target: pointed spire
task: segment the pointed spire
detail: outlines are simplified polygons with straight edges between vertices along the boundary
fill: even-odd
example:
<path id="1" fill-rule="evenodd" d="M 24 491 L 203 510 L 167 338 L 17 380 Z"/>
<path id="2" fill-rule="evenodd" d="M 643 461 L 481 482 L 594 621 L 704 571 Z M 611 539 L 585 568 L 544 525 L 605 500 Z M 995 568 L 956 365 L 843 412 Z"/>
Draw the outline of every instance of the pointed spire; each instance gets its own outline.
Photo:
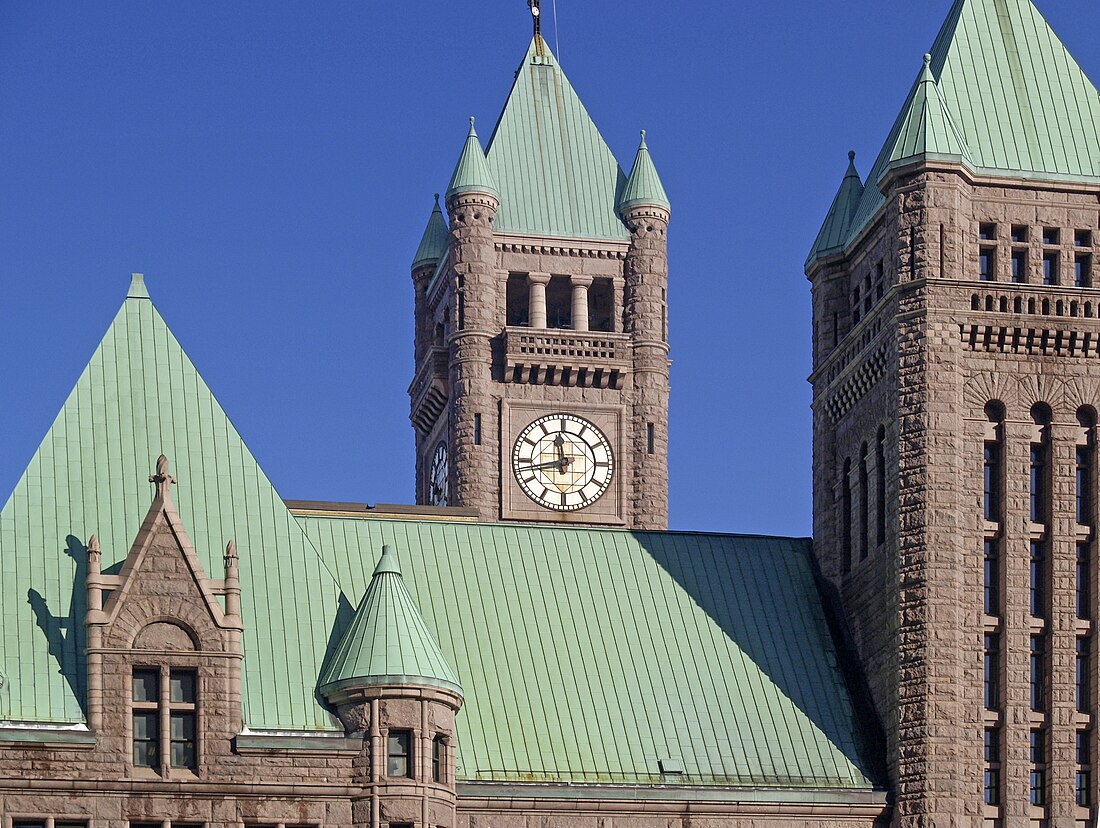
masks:
<path id="1" fill-rule="evenodd" d="M 447 251 L 449 240 L 449 230 L 439 203 L 440 194 L 435 193 L 435 204 L 411 266 L 412 271 L 427 266 L 435 266 Z"/>
<path id="2" fill-rule="evenodd" d="M 475 129 L 475 119 L 471 115 L 470 126 L 466 141 L 446 194 L 448 199 L 458 194 L 468 192 L 482 192 L 500 198 L 489 170 L 485 154 Z"/>
<path id="3" fill-rule="evenodd" d="M 646 142 L 646 132 L 642 129 L 640 143 L 632 169 L 621 194 L 618 207 L 620 214 L 633 207 L 641 205 L 657 206 L 668 210 L 671 206 L 650 155 Z"/>
<path id="4" fill-rule="evenodd" d="M 144 282 L 144 275 L 140 273 L 133 273 L 131 277 L 131 282 L 127 294 L 127 298 L 144 299 L 150 299 L 150 295 Z"/>
<path id="5" fill-rule="evenodd" d="M 850 225 L 863 194 L 864 187 L 855 164 L 856 153 L 851 150 L 848 154 L 849 163 L 844 177 L 820 231 L 810 252 L 807 263 L 843 247 L 847 240 Z"/>
<path id="6" fill-rule="evenodd" d="M 955 125 L 931 68 L 932 56 L 925 53 L 924 61 L 907 111 L 898 131 L 889 156 L 889 166 L 922 157 L 940 160 L 959 160 L 970 163 L 970 156 L 965 142 Z"/>
<path id="7" fill-rule="evenodd" d="M 384 686 L 413 686 L 438 688 L 462 695 L 462 690 L 457 677 L 444 655 L 404 583 L 396 554 L 391 547 L 385 545 L 373 576 L 353 619 L 324 670 L 319 684 L 322 693 L 331 698 L 342 690 Z"/>

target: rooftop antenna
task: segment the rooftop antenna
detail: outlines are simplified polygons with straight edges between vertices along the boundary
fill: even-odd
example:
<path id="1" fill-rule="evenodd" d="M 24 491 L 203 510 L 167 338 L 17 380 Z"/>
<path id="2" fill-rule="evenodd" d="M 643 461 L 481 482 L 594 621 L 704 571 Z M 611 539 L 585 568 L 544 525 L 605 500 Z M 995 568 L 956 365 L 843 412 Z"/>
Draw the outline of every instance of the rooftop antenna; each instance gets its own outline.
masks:
<path id="1" fill-rule="evenodd" d="M 552 0 L 553 15 L 554 19 L 555 43 L 555 50 L 557 53 L 559 61 L 561 55 L 559 37 L 557 10 L 557 0 Z"/>

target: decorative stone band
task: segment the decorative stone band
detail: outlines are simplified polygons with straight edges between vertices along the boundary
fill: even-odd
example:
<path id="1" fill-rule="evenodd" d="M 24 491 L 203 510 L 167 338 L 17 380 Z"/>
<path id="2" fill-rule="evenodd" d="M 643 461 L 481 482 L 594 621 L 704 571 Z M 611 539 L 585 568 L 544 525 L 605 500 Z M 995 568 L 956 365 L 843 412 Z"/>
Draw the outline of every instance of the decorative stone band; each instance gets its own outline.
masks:
<path id="1" fill-rule="evenodd" d="M 988 324 L 961 324 L 960 329 L 962 342 L 966 350 L 1037 355 L 1100 358 L 1100 333 L 1093 331 L 1082 331 L 1052 328 L 1023 327 Z"/>
<path id="2" fill-rule="evenodd" d="M 879 380 L 885 374 L 891 346 L 890 342 L 883 341 L 848 373 L 841 378 L 826 394 L 824 404 L 827 412 L 834 422 L 838 422 Z"/>

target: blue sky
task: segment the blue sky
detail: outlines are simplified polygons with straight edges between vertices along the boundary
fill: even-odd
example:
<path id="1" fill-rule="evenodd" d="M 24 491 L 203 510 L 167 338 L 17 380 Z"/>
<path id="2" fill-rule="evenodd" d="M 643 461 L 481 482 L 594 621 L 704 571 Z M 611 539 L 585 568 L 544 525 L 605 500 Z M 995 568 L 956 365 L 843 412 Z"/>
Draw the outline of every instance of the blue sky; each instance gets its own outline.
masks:
<path id="1" fill-rule="evenodd" d="M 412 502 L 413 439 L 405 390 L 411 377 L 412 292 L 407 268 L 430 210 L 432 193 L 445 188 L 473 113 L 488 136 L 531 35 L 525 0 L 409 3 L 165 0 L 5 0 L 0 12 L 0 502 L 10 492 L 124 297 L 131 271 L 144 271 L 156 304 L 285 498 Z M 672 201 L 670 302 L 673 355 L 671 514 L 673 528 L 802 535 L 811 528 L 809 288 L 801 266 L 853 150 L 865 175 L 950 5 L 949 0 L 744 3 L 638 0 L 629 4 L 559 1 L 556 39 L 552 0 L 545 0 L 548 40 L 620 162 L 629 165 L 642 127 Z M 1091 77 L 1100 79 L 1100 5 L 1093 0 L 1041 0 L 1040 7 Z"/>

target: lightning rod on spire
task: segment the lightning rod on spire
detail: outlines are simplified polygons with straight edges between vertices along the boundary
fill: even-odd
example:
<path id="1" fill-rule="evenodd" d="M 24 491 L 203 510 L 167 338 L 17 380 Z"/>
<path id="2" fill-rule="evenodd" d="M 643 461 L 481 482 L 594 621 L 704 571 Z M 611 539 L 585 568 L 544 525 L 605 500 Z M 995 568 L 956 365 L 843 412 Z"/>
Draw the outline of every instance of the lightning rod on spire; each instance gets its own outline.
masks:
<path id="1" fill-rule="evenodd" d="M 534 34 L 537 38 L 541 36 L 541 17 L 540 0 L 528 0 L 528 4 L 533 18 L 534 30 Z"/>

